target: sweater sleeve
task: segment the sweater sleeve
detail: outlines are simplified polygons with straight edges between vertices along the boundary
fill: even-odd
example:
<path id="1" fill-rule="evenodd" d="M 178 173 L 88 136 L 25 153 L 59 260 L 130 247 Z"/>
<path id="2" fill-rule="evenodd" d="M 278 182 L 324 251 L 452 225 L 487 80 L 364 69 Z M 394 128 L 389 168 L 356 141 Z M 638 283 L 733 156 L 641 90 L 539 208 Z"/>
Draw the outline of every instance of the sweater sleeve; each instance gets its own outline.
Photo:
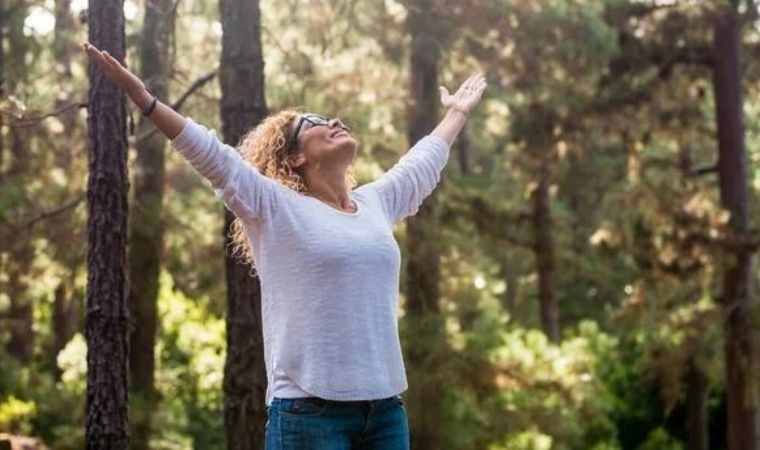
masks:
<path id="1" fill-rule="evenodd" d="M 256 167 L 244 160 L 235 148 L 224 143 L 218 138 L 215 131 L 187 117 L 186 123 L 180 133 L 171 140 L 172 146 L 187 160 L 197 173 L 209 181 L 216 197 L 221 198 L 230 211 L 243 220 L 265 220 L 272 216 L 282 188 L 277 182 L 261 174 Z"/>
<path id="2" fill-rule="evenodd" d="M 440 181 L 441 174 L 447 162 L 450 152 L 450 146 L 446 141 L 435 135 L 430 134 L 423 137 L 384 174 L 376 180 L 366 185 L 377 193 L 389 223 L 394 224 L 408 217 L 417 213 L 424 199 L 428 197 Z"/>

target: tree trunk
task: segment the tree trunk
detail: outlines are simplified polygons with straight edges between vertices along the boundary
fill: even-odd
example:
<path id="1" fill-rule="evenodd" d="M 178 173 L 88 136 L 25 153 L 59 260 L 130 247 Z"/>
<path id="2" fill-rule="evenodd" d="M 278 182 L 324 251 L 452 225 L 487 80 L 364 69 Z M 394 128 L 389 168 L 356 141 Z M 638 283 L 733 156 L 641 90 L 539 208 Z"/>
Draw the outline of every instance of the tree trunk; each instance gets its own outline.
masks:
<path id="1" fill-rule="evenodd" d="M 78 316 L 79 312 L 78 303 L 75 296 L 70 293 L 68 287 L 69 280 L 60 280 L 60 282 L 55 290 L 52 317 L 52 321 L 53 341 L 50 356 L 52 360 L 53 374 L 55 380 L 60 381 L 61 372 L 57 364 L 57 356 L 76 332 L 78 327 Z M 73 279 L 71 283 L 73 286 Z"/>
<path id="2" fill-rule="evenodd" d="M 437 373 L 436 366 L 441 357 L 441 348 L 432 347 L 444 343 L 444 330 L 439 304 L 440 253 L 437 246 L 440 240 L 437 213 L 436 189 L 421 205 L 418 212 L 406 220 L 406 314 L 405 323 L 408 335 L 415 338 L 405 340 L 406 345 L 405 352 L 410 374 L 408 399 L 412 449 L 430 449 L 441 448 L 441 437 L 442 385 L 430 379 L 430 375 Z M 408 14 L 406 28 L 411 37 L 409 93 L 411 97 L 408 112 L 407 135 L 409 146 L 413 145 L 433 129 L 437 121 L 439 94 L 437 68 L 439 57 L 439 44 L 435 33 L 434 6 L 431 0 L 407 2 Z M 431 358 L 431 354 L 439 356 Z"/>
<path id="3" fill-rule="evenodd" d="M 157 302 L 164 233 L 163 214 L 165 152 L 166 138 L 160 133 L 154 133 L 136 143 L 136 168 L 134 176 L 134 187 L 129 230 L 129 253 L 130 357 L 131 448 L 136 450 L 149 448 L 152 414 L 155 402 L 154 381 L 155 362 L 154 352 L 157 330 Z M 170 44 L 173 16 L 173 0 L 152 0 L 147 2 L 140 42 L 140 72 L 147 89 L 160 99 L 168 99 Z M 138 127 L 137 136 L 145 135 L 155 128 L 150 119 L 141 117 Z"/>
<path id="4" fill-rule="evenodd" d="M 127 257 L 128 177 L 127 173 L 126 96 L 90 61 L 88 71 L 90 82 L 88 98 L 89 174 L 87 192 L 88 216 L 87 220 L 88 246 L 87 260 L 88 274 L 86 299 L 87 303 L 85 331 L 88 350 L 87 359 L 86 425 L 85 440 L 87 449 L 119 450 L 128 448 L 128 403 L 127 366 L 128 360 Z M 125 51 L 123 0 L 102 0 L 88 4 L 89 42 L 106 52 L 123 62 Z"/>
<path id="5" fill-rule="evenodd" d="M 73 87 L 73 75 L 71 67 L 72 57 L 77 48 L 73 41 L 75 30 L 75 22 L 70 8 L 72 0 L 55 0 L 54 8 L 55 20 L 53 51 L 57 79 L 56 108 L 60 108 L 71 102 L 71 95 Z M 73 153 L 67 145 L 65 151 L 57 152 L 56 157 L 57 163 L 67 174 L 73 161 Z M 57 116 L 67 131 L 75 128 L 76 124 L 76 113 L 68 112 Z"/>
<path id="6" fill-rule="evenodd" d="M 5 2 L 0 2 L 0 99 L 4 99 L 6 96 L 6 74 L 4 44 L 7 24 L 7 14 Z M 5 159 L 5 142 L 3 130 L 5 118 L 3 114 L 0 114 L 0 184 L 2 184 Z"/>
<path id="7" fill-rule="evenodd" d="M 54 9 L 55 20 L 53 52 L 58 90 L 56 94 L 56 109 L 70 103 L 73 85 L 72 57 L 77 48 L 73 41 L 76 23 L 71 12 L 71 0 L 55 0 Z M 55 381 L 60 380 L 61 372 L 57 364 L 57 355 L 65 346 L 78 329 L 80 305 L 78 299 L 75 295 L 74 276 L 70 276 L 62 279 L 55 291 L 52 318 L 52 333 L 53 337 L 50 355 L 52 371 Z M 66 145 L 56 152 L 55 158 L 57 166 L 65 173 L 70 173 L 74 159 L 74 146 Z M 75 113 L 66 113 L 57 116 L 65 130 L 73 130 L 77 126 Z M 69 221 L 59 225 L 63 231 L 60 235 L 69 236 L 75 235 L 76 231 Z M 77 271 L 76 267 L 66 264 L 67 268 L 73 273 Z M 65 241 L 64 245 L 69 245 L 70 240 L 60 240 Z M 58 242 L 54 242 L 52 246 L 57 247 Z M 56 249 L 56 251 L 68 251 Z"/>
<path id="8" fill-rule="evenodd" d="M 708 428 L 709 424 L 708 407 L 708 401 L 709 387 L 707 378 L 700 367 L 696 363 L 693 357 L 690 358 L 686 376 L 686 414 L 687 450 L 708 450 Z"/>
<path id="9" fill-rule="evenodd" d="M 534 248 L 537 262 L 539 299 L 541 324 L 544 332 L 552 342 L 559 342 L 560 338 L 559 313 L 554 282 L 554 244 L 552 236 L 552 223 L 550 203 L 550 176 L 546 161 L 542 160 L 539 164 L 537 178 L 538 183 L 533 195 L 533 201 L 534 211 L 533 216 L 534 228 L 536 232 Z"/>
<path id="10" fill-rule="evenodd" d="M 456 146 L 461 172 L 466 175 L 471 173 L 470 154 L 470 142 L 468 130 L 466 124 L 462 130 L 457 140 L 457 144 Z"/>
<path id="11" fill-rule="evenodd" d="M 725 249 L 727 256 L 723 276 L 723 290 L 722 299 L 725 348 L 728 438 L 728 450 L 760 450 L 760 427 L 758 419 L 758 373 L 756 324 L 757 320 L 757 309 L 753 283 L 752 250 L 745 248 Z M 727 9 L 717 12 L 714 27 L 714 66 L 713 73 L 719 148 L 718 171 L 721 205 L 730 212 L 729 229 L 733 234 L 746 234 L 750 231 L 749 198 L 747 160 L 744 138 L 744 129 L 741 68 L 740 64 L 741 24 L 736 11 Z"/>
<path id="12" fill-rule="evenodd" d="M 239 263 L 225 252 L 228 303 L 226 320 L 227 332 L 227 357 L 224 370 L 225 424 L 228 449 L 261 449 L 264 444 L 264 426 L 266 422 L 265 396 L 267 383 L 264 361 L 261 315 L 261 295 L 259 278 L 250 276 L 250 267 Z M 268 113 L 266 104 L 264 86 L 264 64 L 261 39 L 259 1 L 255 0 L 221 0 L 220 11 L 223 32 L 220 77 L 222 96 L 221 114 L 224 140 L 231 145 L 237 144 L 247 130 L 262 121 Z M 225 250 L 231 242 L 228 237 L 234 216 L 226 210 L 224 229 Z"/>
<path id="13" fill-rule="evenodd" d="M 8 345 L 8 353 L 23 363 L 29 363 L 33 354 L 34 343 L 33 320 L 33 306 L 28 294 L 29 280 L 28 274 L 34 259 L 34 254 L 29 235 L 22 235 L 9 246 L 8 267 L 4 270 L 7 274 L 7 293 L 10 301 L 8 315 L 10 338 Z M 12 201 L 10 209 L 21 210 L 20 205 L 28 204 L 26 188 L 30 174 L 30 141 L 33 135 L 28 127 L 11 127 L 9 134 L 10 156 L 9 168 L 5 175 L 4 185 L 11 189 L 10 197 Z M 8 25 L 9 42 L 8 49 L 8 91 L 25 101 L 26 97 L 23 91 L 25 87 L 27 72 L 24 62 L 27 53 L 28 39 L 23 32 L 24 22 L 27 12 L 27 7 L 17 7 L 9 18 Z"/>

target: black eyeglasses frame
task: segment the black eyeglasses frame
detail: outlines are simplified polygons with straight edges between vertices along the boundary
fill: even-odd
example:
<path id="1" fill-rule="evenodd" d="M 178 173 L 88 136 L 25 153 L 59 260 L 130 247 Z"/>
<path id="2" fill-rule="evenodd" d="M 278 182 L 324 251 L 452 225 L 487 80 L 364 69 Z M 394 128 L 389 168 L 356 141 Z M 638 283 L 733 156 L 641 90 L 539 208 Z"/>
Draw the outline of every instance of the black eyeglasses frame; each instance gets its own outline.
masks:
<path id="1" fill-rule="evenodd" d="M 300 116 L 299 121 L 294 132 L 291 137 L 286 147 L 286 154 L 289 155 L 293 154 L 296 146 L 297 138 L 304 121 L 308 121 L 313 126 L 329 126 L 330 118 L 317 114 L 310 113 L 308 114 L 304 114 Z M 342 129 L 349 130 L 350 128 L 341 122 L 340 122 Z"/>

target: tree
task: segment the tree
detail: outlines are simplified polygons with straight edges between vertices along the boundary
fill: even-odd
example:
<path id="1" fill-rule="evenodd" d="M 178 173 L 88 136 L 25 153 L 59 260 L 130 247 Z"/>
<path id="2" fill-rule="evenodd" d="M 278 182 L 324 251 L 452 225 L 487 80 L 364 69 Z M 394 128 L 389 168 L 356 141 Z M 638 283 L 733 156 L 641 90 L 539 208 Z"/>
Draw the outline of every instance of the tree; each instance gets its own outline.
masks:
<path id="1" fill-rule="evenodd" d="M 152 132 L 154 127 L 149 119 L 141 118 L 137 133 L 136 149 L 137 153 L 129 231 L 129 267 L 130 343 L 130 391 L 132 438 L 132 449 L 148 449 L 151 430 L 152 413 L 155 403 L 154 380 L 155 364 L 154 351 L 157 328 L 157 304 L 159 276 L 163 250 L 163 212 L 165 152 L 166 138 L 159 133 Z M 145 3 L 145 13 L 140 41 L 140 74 L 148 90 L 161 99 L 166 99 L 168 95 L 170 60 L 170 42 L 173 26 L 174 6 L 172 0 L 152 0 Z"/>
<path id="2" fill-rule="evenodd" d="M 90 61 L 88 69 L 90 84 L 88 96 L 89 173 L 87 191 L 88 218 L 87 222 L 88 242 L 87 264 L 88 272 L 86 296 L 87 306 L 85 329 L 87 349 L 86 428 L 85 437 L 87 449 L 119 450 L 128 448 L 128 401 L 127 370 L 129 347 L 128 338 L 127 279 L 127 238 L 128 194 L 126 120 L 126 100 L 122 91 L 107 80 L 101 71 Z M 89 41 L 123 63 L 125 52 L 123 0 L 105 0 L 91 3 L 88 9 Z"/>
<path id="3" fill-rule="evenodd" d="M 10 302 L 8 316 L 10 339 L 8 345 L 8 353 L 23 363 L 29 363 L 32 357 L 34 341 L 33 318 L 33 307 L 28 291 L 29 286 L 27 274 L 34 260 L 34 250 L 31 244 L 31 237 L 27 234 L 15 236 L 9 245 L 9 255 L 7 266 L 2 271 L 8 274 L 7 291 Z M 8 169 L 3 175 L 5 187 L 10 190 L 9 197 L 13 199 L 11 204 L 14 210 L 21 212 L 29 201 L 27 187 L 29 182 L 31 161 L 28 155 L 31 145 L 32 134 L 28 128 L 16 127 L 11 124 L 9 135 L 10 160 Z M 23 31 L 28 8 L 23 4 L 17 4 L 15 9 L 7 16 L 7 27 L 9 36 L 7 78 L 8 93 L 14 95 L 24 101 L 28 70 L 24 62 L 29 50 L 30 44 Z"/>
<path id="4" fill-rule="evenodd" d="M 264 361 L 261 315 L 261 288 L 258 276 L 251 277 L 249 267 L 239 263 L 225 251 L 227 291 L 227 357 L 224 370 L 225 420 L 228 449 L 257 449 L 263 447 L 266 413 L 264 401 L 267 383 Z M 267 113 L 264 85 L 264 64 L 261 40 L 261 30 L 259 4 L 258 0 L 222 0 L 219 5 L 223 32 L 220 80 L 222 94 L 221 111 L 224 138 L 227 143 L 236 144 L 247 130 L 264 119 Z M 225 250 L 231 242 L 229 235 L 234 217 L 227 209 L 223 231 Z"/>
<path id="5" fill-rule="evenodd" d="M 436 362 L 441 360 L 442 345 L 445 341 L 443 322 L 439 306 L 440 252 L 438 245 L 439 222 L 436 202 L 437 194 L 435 190 L 420 207 L 418 213 L 406 220 L 406 325 L 415 338 L 406 340 L 406 351 L 413 387 L 409 393 L 409 402 L 411 433 L 411 446 L 415 449 L 427 449 L 440 448 L 441 436 L 440 429 L 442 389 L 441 384 L 430 380 L 429 375 L 437 373 Z M 438 112 L 438 64 L 440 56 L 440 45 L 436 31 L 437 24 L 434 1 L 429 0 L 406 2 L 407 12 L 406 30 L 411 37 L 409 60 L 409 94 L 411 98 L 407 112 L 407 142 L 411 146 L 435 128 Z M 431 352 L 438 357 L 430 358 Z"/>
<path id="6" fill-rule="evenodd" d="M 728 450 L 760 450 L 760 395 L 758 384 L 757 305 L 754 289 L 754 276 L 752 259 L 754 250 L 746 245 L 727 249 L 723 277 L 722 296 L 726 384 L 728 411 Z M 729 234 L 737 236 L 747 235 L 750 231 L 749 196 L 747 156 L 745 147 L 741 63 L 741 22 L 734 5 L 716 11 L 713 31 L 714 45 L 713 81 L 718 137 L 718 173 L 721 205 L 730 212 L 728 227 Z"/>

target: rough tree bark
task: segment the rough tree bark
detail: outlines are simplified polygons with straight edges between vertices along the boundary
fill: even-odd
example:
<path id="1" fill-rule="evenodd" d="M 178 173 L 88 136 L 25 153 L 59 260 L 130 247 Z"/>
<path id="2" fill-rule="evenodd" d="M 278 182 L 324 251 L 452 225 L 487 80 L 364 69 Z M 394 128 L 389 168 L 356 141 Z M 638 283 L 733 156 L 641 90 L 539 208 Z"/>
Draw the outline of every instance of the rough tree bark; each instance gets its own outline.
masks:
<path id="1" fill-rule="evenodd" d="M 155 402 L 154 374 L 155 368 L 154 351 L 157 329 L 157 302 L 164 233 L 163 208 L 166 138 L 158 132 L 136 142 L 136 165 L 133 181 L 134 185 L 129 230 L 129 260 L 130 352 L 130 384 L 131 448 L 138 450 L 149 448 L 152 414 Z M 170 59 L 170 42 L 173 26 L 173 0 L 151 0 L 146 2 L 142 32 L 140 38 L 140 75 L 149 91 L 164 101 L 168 98 Z M 147 135 L 154 127 L 151 120 L 141 117 L 138 127 L 137 136 Z"/>
<path id="2" fill-rule="evenodd" d="M 225 261 L 228 298 L 226 323 L 227 329 L 227 357 L 224 370 L 225 422 L 228 449 L 263 449 L 266 412 L 264 401 L 267 383 L 264 361 L 261 316 L 261 295 L 259 278 L 250 276 L 250 267 L 240 264 L 225 251 Z M 261 39 L 259 1 L 255 0 L 221 0 L 220 11 L 223 32 L 220 80 L 222 95 L 221 114 L 224 140 L 231 145 L 237 144 L 247 130 L 262 121 L 268 113 L 264 89 L 264 64 Z M 224 242 L 226 250 L 231 242 L 228 237 L 234 217 L 229 211 L 225 211 Z"/>
<path id="3" fill-rule="evenodd" d="M 441 403 L 442 393 L 440 383 L 422 380 L 437 372 L 435 366 L 440 358 L 430 358 L 431 352 L 441 355 L 440 350 L 432 347 L 444 343 L 444 330 L 439 304 L 440 253 L 437 245 L 440 240 L 436 198 L 439 187 L 421 205 L 417 214 L 406 220 L 406 318 L 407 332 L 414 335 L 415 339 L 405 339 L 405 350 L 410 376 L 410 388 L 408 393 L 409 419 L 411 431 L 411 449 L 426 449 L 441 448 Z M 430 132 L 437 124 L 439 95 L 438 88 L 438 64 L 440 51 L 436 33 L 435 8 L 431 0 L 405 2 L 408 10 L 406 29 L 411 37 L 409 91 L 411 99 L 407 113 L 407 138 L 410 146 Z"/>
<path id="4" fill-rule="evenodd" d="M 86 424 L 85 439 L 87 449 L 119 450 L 128 448 L 128 419 L 127 366 L 128 360 L 127 257 L 128 177 L 127 172 L 126 97 L 90 60 L 88 70 L 90 82 L 88 94 L 88 109 L 89 173 L 87 191 L 88 274 L 86 298 L 87 304 L 85 331 L 88 350 L 87 358 Z M 88 4 L 89 41 L 98 48 L 106 50 L 116 59 L 124 61 L 125 50 L 123 0 L 102 0 Z"/>
<path id="5" fill-rule="evenodd" d="M 760 450 L 760 423 L 758 417 L 758 402 L 760 398 L 758 391 L 757 319 L 757 303 L 754 290 L 752 250 L 747 248 L 726 249 L 722 299 L 727 402 L 728 450 Z M 716 12 L 714 27 L 714 52 L 713 83 L 716 102 L 716 114 L 718 134 L 718 173 L 721 205 L 731 213 L 728 226 L 731 233 L 742 235 L 750 232 L 748 172 L 744 132 L 742 81 L 740 60 L 741 38 L 741 25 L 737 11 L 729 6 Z"/>

